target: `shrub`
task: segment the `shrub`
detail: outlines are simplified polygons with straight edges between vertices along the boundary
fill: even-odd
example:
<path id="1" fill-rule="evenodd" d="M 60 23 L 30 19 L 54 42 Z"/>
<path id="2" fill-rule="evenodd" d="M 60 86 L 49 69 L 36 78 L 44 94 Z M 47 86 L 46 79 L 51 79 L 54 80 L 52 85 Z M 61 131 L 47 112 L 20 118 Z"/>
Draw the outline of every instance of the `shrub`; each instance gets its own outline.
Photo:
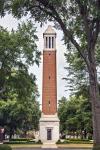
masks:
<path id="1" fill-rule="evenodd" d="M 33 139 L 30 138 L 19 138 L 15 139 L 10 139 L 10 141 L 29 141 Z"/>
<path id="2" fill-rule="evenodd" d="M 42 144 L 42 142 L 43 141 L 39 140 L 35 143 L 38 144 Z"/>
<path id="3" fill-rule="evenodd" d="M 11 141 L 7 142 L 4 142 L 4 144 L 35 144 L 37 142 L 33 141 Z"/>
<path id="4" fill-rule="evenodd" d="M 31 143 L 35 143 L 35 141 L 33 139 L 29 138 L 19 138 L 17 139 L 10 139 L 9 142 L 4 142 L 4 144 L 24 144 Z"/>
<path id="5" fill-rule="evenodd" d="M 86 139 L 87 140 L 75 139 L 66 139 L 63 141 L 59 140 L 55 143 L 58 144 L 70 144 L 68 143 L 75 144 L 92 144 L 93 142 L 94 141 L 90 141 Z"/>
<path id="6" fill-rule="evenodd" d="M 5 140 L 4 144 L 42 144 L 41 140 L 40 140 L 36 142 L 36 141 L 32 139 L 33 140 L 29 139 L 13 139 L 7 142 Z"/>
<path id="7" fill-rule="evenodd" d="M 55 143 L 57 144 L 61 144 L 62 143 L 60 139 Z"/>
<path id="8" fill-rule="evenodd" d="M 77 144 L 90 144 L 94 143 L 88 140 L 65 140 L 66 144 L 68 141 L 68 143 Z"/>
<path id="9" fill-rule="evenodd" d="M 89 141 L 89 139 L 76 139 L 72 138 L 74 139 L 69 138 L 65 140 L 74 141 Z"/>
<path id="10" fill-rule="evenodd" d="M 4 142 L 4 144 L 24 144 L 28 142 L 26 141 L 11 141 L 7 142 Z"/>
<path id="11" fill-rule="evenodd" d="M 0 150 L 12 150 L 12 148 L 10 146 L 1 144 L 0 146 Z"/>
<path id="12" fill-rule="evenodd" d="M 94 146 L 92 150 L 100 150 L 100 145 L 98 146 Z"/>

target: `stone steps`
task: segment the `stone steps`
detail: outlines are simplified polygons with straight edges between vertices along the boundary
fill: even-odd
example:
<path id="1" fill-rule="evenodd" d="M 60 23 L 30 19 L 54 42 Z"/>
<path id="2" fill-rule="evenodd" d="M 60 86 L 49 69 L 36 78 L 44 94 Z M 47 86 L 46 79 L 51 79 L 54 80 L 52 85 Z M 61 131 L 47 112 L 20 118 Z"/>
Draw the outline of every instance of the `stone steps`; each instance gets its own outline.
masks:
<path id="1" fill-rule="evenodd" d="M 40 147 L 43 148 L 58 148 L 56 144 L 52 142 L 48 142 L 46 143 L 42 143 L 44 144 Z"/>

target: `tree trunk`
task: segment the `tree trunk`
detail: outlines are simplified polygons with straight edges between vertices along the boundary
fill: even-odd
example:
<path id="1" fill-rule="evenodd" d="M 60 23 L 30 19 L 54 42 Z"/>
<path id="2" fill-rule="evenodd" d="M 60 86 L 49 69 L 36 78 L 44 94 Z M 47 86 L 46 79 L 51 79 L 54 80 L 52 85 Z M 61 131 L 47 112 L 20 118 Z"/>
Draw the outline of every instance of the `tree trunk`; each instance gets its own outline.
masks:
<path id="1" fill-rule="evenodd" d="M 90 95 L 92 107 L 92 111 L 93 123 L 93 132 L 94 144 L 96 145 L 100 145 L 100 103 L 99 92 L 99 88 L 97 80 L 97 72 L 95 62 L 94 60 L 94 63 L 92 58 L 92 63 L 90 63 L 89 74 L 90 90 Z"/>
<path id="2" fill-rule="evenodd" d="M 24 138 L 28 137 L 27 136 L 27 130 L 24 130 Z"/>
<path id="3" fill-rule="evenodd" d="M 84 130 L 84 139 L 87 139 L 87 132 L 88 131 Z"/>
<path id="4" fill-rule="evenodd" d="M 10 130 L 9 139 L 12 139 L 13 131 L 13 129 L 11 127 Z"/>

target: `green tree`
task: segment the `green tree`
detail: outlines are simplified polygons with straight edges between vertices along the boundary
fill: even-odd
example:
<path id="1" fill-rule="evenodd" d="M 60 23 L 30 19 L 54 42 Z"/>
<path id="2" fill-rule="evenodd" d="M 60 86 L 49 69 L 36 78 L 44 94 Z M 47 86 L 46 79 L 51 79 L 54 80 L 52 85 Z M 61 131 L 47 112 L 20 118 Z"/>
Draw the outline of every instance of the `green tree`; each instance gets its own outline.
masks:
<path id="1" fill-rule="evenodd" d="M 25 131 L 30 129 L 38 129 L 39 115 L 40 114 L 39 105 L 37 101 L 36 100 L 38 95 L 38 89 L 36 83 L 36 77 L 32 74 L 30 74 L 28 70 L 30 65 L 34 65 L 34 63 L 38 65 L 39 65 L 40 57 L 40 53 L 37 48 L 36 42 L 38 39 L 35 33 L 36 29 L 30 20 L 26 23 L 23 23 L 18 25 L 18 29 L 16 31 L 12 30 L 11 32 L 8 32 L 7 29 L 3 29 L 3 27 L 0 27 L 0 126 L 6 127 L 4 128 L 8 130 L 11 139 L 12 135 L 16 129 L 22 129 Z"/>
<path id="2" fill-rule="evenodd" d="M 31 16 L 35 18 L 35 20 L 40 22 L 43 23 L 48 20 L 53 21 L 57 27 L 61 28 L 64 33 L 64 37 L 65 41 L 70 46 L 68 46 L 70 50 L 71 47 L 73 43 L 75 50 L 79 51 L 80 58 L 83 59 L 86 65 L 88 72 L 89 77 L 90 93 L 91 100 L 92 106 L 93 118 L 94 138 L 94 142 L 97 146 L 98 145 L 100 144 L 100 132 L 99 128 L 100 112 L 100 108 L 99 91 L 97 77 L 96 62 L 96 58 L 95 56 L 96 52 L 96 48 L 95 48 L 97 43 L 99 32 L 100 34 L 100 1 L 98 0 L 36 0 L 32 1 L 28 0 L 17 0 L 11 1 L 13 0 L 9 0 L 5 1 L 1 1 L 1 5 L 0 9 L 1 15 L 4 15 L 5 11 L 9 11 L 10 10 L 14 16 L 20 17 L 24 15 L 27 15 L 29 12 Z"/>
<path id="3" fill-rule="evenodd" d="M 0 99 L 8 100 L 6 99 L 11 98 L 12 98 L 14 93 L 19 98 L 17 99 L 22 99 L 24 94 L 24 99 L 25 99 L 32 94 L 30 93 L 34 92 L 34 95 L 36 91 L 35 87 L 36 83 L 35 84 L 36 79 L 34 75 L 30 74 L 29 74 L 28 70 L 29 66 L 34 64 L 35 62 L 38 66 L 39 64 L 40 57 L 40 53 L 37 49 L 36 42 L 38 38 L 37 37 L 35 34 L 36 29 L 35 28 L 32 23 L 33 22 L 29 22 L 27 23 L 22 23 L 22 25 L 19 24 L 18 29 L 15 31 L 8 32 L 7 30 L 0 27 Z M 32 84 L 34 84 L 34 88 L 33 89 Z"/>
<path id="4" fill-rule="evenodd" d="M 89 89 L 88 90 L 89 86 L 89 80 L 87 71 L 86 66 L 84 62 L 80 57 L 78 52 L 73 52 L 73 49 L 70 49 L 72 50 L 66 52 L 65 55 L 66 60 L 67 64 L 67 66 L 65 68 L 67 75 L 66 73 L 66 77 L 62 78 L 66 80 L 70 90 L 73 92 L 71 93 L 74 93 L 78 91 L 80 91 L 80 89 L 83 89 L 81 90 L 86 91 L 85 88 L 86 90 L 86 86 L 87 88 L 87 92 Z M 89 92 L 88 91 L 87 96 L 88 96 Z"/>
<path id="5" fill-rule="evenodd" d="M 67 118 L 66 114 L 67 116 L 67 99 L 64 97 L 62 97 L 60 101 L 59 99 L 58 111 L 58 115 L 60 120 L 60 131 L 62 135 L 65 131 L 66 129 L 66 121 L 65 121 Z"/>
<path id="6" fill-rule="evenodd" d="M 27 131 L 31 130 L 35 129 L 33 130 L 38 130 L 39 119 L 40 117 L 39 103 L 33 99 L 28 99 L 28 101 L 23 103 L 20 102 L 15 99 L 13 100 L 8 100 L 7 102 L 3 100 L 1 101 L 0 102 L 0 125 L 4 127 L 5 129 L 5 133 L 7 132 L 10 136 L 11 139 L 12 137 L 12 136 L 16 131 L 18 129 L 22 130 L 24 134 L 24 136 L 26 136 Z"/>
<path id="7" fill-rule="evenodd" d="M 81 96 L 71 96 L 69 100 L 65 99 L 67 98 L 62 98 L 59 102 L 58 113 L 60 120 L 60 124 L 61 128 L 60 129 L 62 134 L 67 132 L 69 134 L 73 133 L 73 134 L 77 133 L 77 136 L 80 132 L 81 138 L 83 138 L 83 130 L 84 132 L 84 138 L 88 137 L 87 136 L 87 132 L 88 133 L 92 134 L 93 130 L 92 129 L 92 121 L 91 106 L 90 102 L 85 97 Z"/>

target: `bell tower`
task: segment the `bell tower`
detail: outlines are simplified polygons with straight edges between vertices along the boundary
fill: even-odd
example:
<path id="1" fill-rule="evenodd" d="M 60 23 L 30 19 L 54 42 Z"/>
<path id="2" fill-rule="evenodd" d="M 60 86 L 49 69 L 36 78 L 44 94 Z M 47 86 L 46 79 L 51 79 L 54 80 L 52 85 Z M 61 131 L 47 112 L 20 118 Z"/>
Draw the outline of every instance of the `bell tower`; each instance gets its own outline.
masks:
<path id="1" fill-rule="evenodd" d="M 47 30 L 45 31 L 43 37 L 44 35 L 44 42 L 43 59 L 43 82 L 42 99 L 42 110 L 43 114 L 48 115 L 55 115 L 53 114 L 57 113 L 57 90 L 56 73 L 56 35 L 55 31 L 50 27 L 52 26 L 48 26 Z"/>
<path id="2" fill-rule="evenodd" d="M 44 41 L 43 58 L 43 74 L 42 91 L 42 112 L 40 122 L 40 138 L 43 143 L 44 147 L 45 147 L 46 144 L 55 143 L 56 143 L 59 138 L 59 120 L 57 114 L 57 83 L 56 58 L 56 33 L 52 27 L 50 24 L 46 30 L 43 35 Z"/>

